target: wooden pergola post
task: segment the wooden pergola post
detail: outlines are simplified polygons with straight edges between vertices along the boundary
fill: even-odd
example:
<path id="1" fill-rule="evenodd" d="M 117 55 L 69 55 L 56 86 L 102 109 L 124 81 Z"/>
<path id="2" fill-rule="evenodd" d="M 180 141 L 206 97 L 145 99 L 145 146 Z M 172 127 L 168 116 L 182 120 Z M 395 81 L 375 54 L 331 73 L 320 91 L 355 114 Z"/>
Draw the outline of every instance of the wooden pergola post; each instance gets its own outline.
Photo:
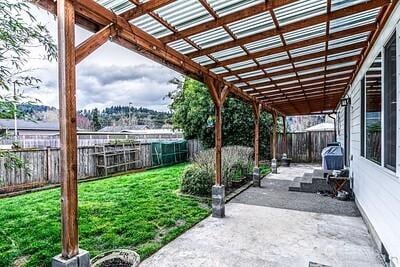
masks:
<path id="1" fill-rule="evenodd" d="M 227 86 L 220 85 L 215 79 L 205 78 L 205 82 L 208 88 L 210 94 L 214 103 L 215 109 L 215 184 L 212 188 L 212 216 L 215 217 L 221 218 L 225 217 L 225 188 L 222 181 L 222 108 L 229 91 Z"/>
<path id="2" fill-rule="evenodd" d="M 272 112 L 273 120 L 273 129 L 272 148 L 272 156 L 271 165 L 272 173 L 277 173 L 277 161 L 276 157 L 277 145 L 277 115 L 275 111 Z"/>
<path id="3" fill-rule="evenodd" d="M 77 146 L 76 123 L 76 93 L 75 28 L 75 18 L 74 1 L 70 0 L 57 0 L 58 30 L 58 75 L 59 97 L 60 148 L 60 167 L 61 189 L 61 220 L 62 242 L 62 249 L 61 254 L 53 258 L 53 266 L 89 266 L 90 262 L 89 255 L 86 251 L 79 250 L 78 243 L 78 222 L 77 218 L 78 214 L 77 177 Z"/>
<path id="4" fill-rule="evenodd" d="M 260 122 L 261 108 L 261 104 L 259 103 L 253 103 L 254 123 L 254 158 L 253 179 L 253 186 L 258 187 L 260 187 L 260 177 L 259 162 L 259 158 L 260 144 L 259 140 L 260 134 Z"/>
<path id="5" fill-rule="evenodd" d="M 282 142 L 283 140 L 283 145 L 284 153 L 288 154 L 287 147 L 287 137 L 286 120 L 286 116 L 282 116 L 283 126 L 283 134 L 282 138 L 283 136 Z"/>

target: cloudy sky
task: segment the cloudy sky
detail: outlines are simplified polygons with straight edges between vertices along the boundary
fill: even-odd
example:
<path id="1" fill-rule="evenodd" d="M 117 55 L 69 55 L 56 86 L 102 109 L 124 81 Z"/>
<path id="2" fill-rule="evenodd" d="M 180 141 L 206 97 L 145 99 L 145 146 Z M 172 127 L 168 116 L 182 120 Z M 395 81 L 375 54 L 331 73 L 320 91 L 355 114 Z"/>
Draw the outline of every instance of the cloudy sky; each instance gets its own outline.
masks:
<path id="1" fill-rule="evenodd" d="M 175 86 L 167 82 L 175 77 L 180 77 L 180 74 L 124 48 L 110 42 L 107 42 L 77 66 L 77 101 L 78 109 L 92 108 L 96 107 L 101 109 L 113 105 L 128 105 L 130 101 L 134 106 L 149 108 L 162 111 L 167 111 L 170 100 L 165 97 L 167 93 L 175 89 Z M 44 53 L 37 49 L 32 51 L 32 58 L 29 62 L 29 68 L 34 69 L 35 75 L 43 81 L 40 89 L 25 91 L 27 95 L 39 99 L 43 104 L 58 107 L 57 70 L 57 63 L 39 59 L 40 55 Z M 32 11 L 41 23 L 45 24 L 56 40 L 56 22 L 54 16 L 34 6 Z M 90 36 L 91 33 L 76 26 L 76 43 L 78 44 Z"/>

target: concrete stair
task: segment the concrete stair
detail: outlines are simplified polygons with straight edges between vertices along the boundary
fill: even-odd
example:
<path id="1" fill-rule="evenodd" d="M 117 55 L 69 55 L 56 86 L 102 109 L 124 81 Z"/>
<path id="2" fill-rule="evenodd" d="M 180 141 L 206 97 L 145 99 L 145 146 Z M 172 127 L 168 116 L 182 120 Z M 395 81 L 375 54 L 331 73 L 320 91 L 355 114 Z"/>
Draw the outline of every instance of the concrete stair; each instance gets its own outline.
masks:
<path id="1" fill-rule="evenodd" d="M 332 190 L 331 186 L 327 183 L 327 178 L 324 178 L 324 174 L 323 170 L 314 170 L 314 172 L 312 173 L 306 173 L 301 177 L 296 177 L 290 185 L 289 187 L 289 191 L 304 192 L 312 193 L 323 192 L 331 192 Z"/>

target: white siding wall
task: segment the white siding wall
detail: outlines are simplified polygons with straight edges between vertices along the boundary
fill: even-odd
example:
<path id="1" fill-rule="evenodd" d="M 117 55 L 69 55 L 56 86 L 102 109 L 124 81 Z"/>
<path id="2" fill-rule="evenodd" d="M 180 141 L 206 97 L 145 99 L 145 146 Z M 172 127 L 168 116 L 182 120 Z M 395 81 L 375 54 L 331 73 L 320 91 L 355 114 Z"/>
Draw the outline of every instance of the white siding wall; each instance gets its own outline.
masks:
<path id="1" fill-rule="evenodd" d="M 400 266 L 400 178 L 385 168 L 378 165 L 360 156 L 361 149 L 360 138 L 360 123 L 361 99 L 360 101 L 361 88 L 360 81 L 365 74 L 370 64 L 371 64 L 393 32 L 400 17 L 400 4 L 397 4 L 392 16 L 385 27 L 367 58 L 350 89 L 346 97 L 351 97 L 351 153 L 350 172 L 354 179 L 353 189 L 359 204 L 376 232 L 380 240 L 386 248 L 395 266 Z M 344 109 L 340 107 L 338 110 L 338 141 L 344 145 Z M 400 108 L 397 117 L 400 118 Z M 400 95 L 400 87 L 397 88 Z M 398 131 L 400 136 L 400 127 Z M 398 38 L 396 42 L 400 42 Z M 397 78 L 400 79 L 400 74 Z M 398 108 L 400 105 L 398 101 Z"/>

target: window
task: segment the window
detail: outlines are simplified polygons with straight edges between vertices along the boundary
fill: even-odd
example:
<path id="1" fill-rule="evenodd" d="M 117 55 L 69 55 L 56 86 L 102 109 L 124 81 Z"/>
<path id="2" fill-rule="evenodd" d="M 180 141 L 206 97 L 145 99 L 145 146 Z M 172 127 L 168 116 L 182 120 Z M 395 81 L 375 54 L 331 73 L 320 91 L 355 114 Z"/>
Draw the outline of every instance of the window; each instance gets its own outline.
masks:
<path id="1" fill-rule="evenodd" d="M 382 72 L 381 74 L 382 60 L 380 53 L 369 68 L 366 74 L 365 81 L 365 146 L 366 158 L 378 164 L 382 163 L 381 162 L 381 101 L 382 87 L 381 80 Z"/>
<path id="2" fill-rule="evenodd" d="M 397 122 L 396 113 L 397 106 L 396 99 L 396 38 L 394 34 L 389 41 L 385 47 L 384 60 L 384 166 L 391 170 L 396 171 L 396 120 Z"/>
<path id="3" fill-rule="evenodd" d="M 360 106 L 361 104 L 361 112 L 360 122 L 361 132 L 360 130 L 361 135 L 360 138 L 360 142 L 361 146 L 360 151 L 361 156 L 365 157 L 365 76 L 364 76 L 361 81 L 361 98 L 360 96 L 361 101 Z"/>

